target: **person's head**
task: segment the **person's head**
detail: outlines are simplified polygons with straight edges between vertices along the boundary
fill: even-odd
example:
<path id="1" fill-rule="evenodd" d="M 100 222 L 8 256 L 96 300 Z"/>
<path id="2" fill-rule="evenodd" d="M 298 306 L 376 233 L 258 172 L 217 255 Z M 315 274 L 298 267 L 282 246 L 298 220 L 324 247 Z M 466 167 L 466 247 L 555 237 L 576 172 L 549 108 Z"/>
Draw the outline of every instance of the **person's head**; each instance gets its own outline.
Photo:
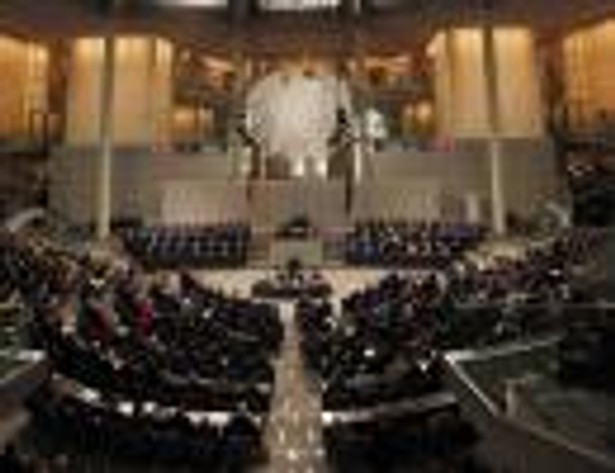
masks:
<path id="1" fill-rule="evenodd" d="M 291 273 L 295 273 L 301 270 L 302 269 L 302 265 L 301 261 L 297 258 L 292 258 L 288 260 L 287 265 L 287 270 Z"/>

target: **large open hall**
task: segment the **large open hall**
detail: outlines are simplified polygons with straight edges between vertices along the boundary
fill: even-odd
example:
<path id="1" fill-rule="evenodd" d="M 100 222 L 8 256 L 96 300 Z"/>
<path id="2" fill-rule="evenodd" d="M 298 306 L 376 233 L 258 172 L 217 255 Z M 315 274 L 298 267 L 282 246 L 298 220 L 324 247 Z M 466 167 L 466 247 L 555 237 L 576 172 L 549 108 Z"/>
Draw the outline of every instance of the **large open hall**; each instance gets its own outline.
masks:
<path id="1" fill-rule="evenodd" d="M 615 0 L 0 0 L 0 473 L 615 473 Z"/>

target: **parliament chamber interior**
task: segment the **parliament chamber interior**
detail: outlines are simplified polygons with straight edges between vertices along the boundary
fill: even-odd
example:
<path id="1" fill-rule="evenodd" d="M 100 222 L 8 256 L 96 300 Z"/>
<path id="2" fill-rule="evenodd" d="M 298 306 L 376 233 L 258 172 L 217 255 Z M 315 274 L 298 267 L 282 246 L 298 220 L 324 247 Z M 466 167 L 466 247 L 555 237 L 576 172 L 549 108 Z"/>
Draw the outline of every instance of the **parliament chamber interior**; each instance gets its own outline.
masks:
<path id="1" fill-rule="evenodd" d="M 0 472 L 5 473 L 176 473 L 590 473 L 615 472 L 615 275 L 615 1 L 599 0 L 1 0 L 0 5 Z"/>

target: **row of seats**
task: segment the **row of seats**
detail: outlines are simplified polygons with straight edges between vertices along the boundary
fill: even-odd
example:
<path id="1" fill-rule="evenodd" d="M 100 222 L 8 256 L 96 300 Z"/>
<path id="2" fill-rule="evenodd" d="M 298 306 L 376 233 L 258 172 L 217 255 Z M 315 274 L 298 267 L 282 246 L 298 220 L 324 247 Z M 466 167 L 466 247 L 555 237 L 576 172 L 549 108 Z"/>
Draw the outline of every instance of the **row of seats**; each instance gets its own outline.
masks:
<path id="1" fill-rule="evenodd" d="M 203 409 L 233 409 L 244 403 L 251 410 L 268 411 L 274 380 L 273 362 L 282 340 L 282 328 L 276 308 L 268 304 L 230 297 L 202 286 L 189 275 L 181 274 L 178 292 L 167 291 L 164 286 L 156 285 L 140 292 L 140 277 L 130 272 L 108 277 L 115 280 L 102 289 L 98 280 L 90 281 L 84 276 L 77 300 L 80 308 L 74 326 L 61 323 L 50 309 L 38 307 L 33 322 L 33 336 L 49 353 L 55 369 L 88 385 L 140 400 L 155 400 L 165 405 L 178 405 Z"/>
<path id="2" fill-rule="evenodd" d="M 377 284 L 351 294 L 342 300 L 339 309 L 328 300 L 304 298 L 297 303 L 297 321 L 300 328 L 302 352 L 307 369 L 321 388 L 323 409 L 327 418 L 333 419 L 326 427 L 325 438 L 328 456 L 336 471 L 397 471 L 403 467 L 403 471 L 486 471 L 472 454 L 477 435 L 451 405 L 431 404 L 445 393 L 443 375 L 442 352 L 451 349 L 472 348 L 558 332 L 562 318 L 569 317 L 568 308 L 593 300 L 576 283 L 568 244 L 555 240 L 528 250 L 517 258 L 498 257 L 488 261 L 474 262 L 465 259 L 443 268 L 436 265 L 422 271 L 404 274 L 392 273 L 381 279 Z"/>
<path id="3" fill-rule="evenodd" d="M 70 290 L 69 286 L 75 271 L 74 257 L 61 249 L 49 244 L 45 239 L 35 235 L 25 235 L 2 233 L 0 235 L 0 270 L 1 284 L 6 294 L 18 292 L 29 301 L 39 300 L 49 293 L 60 294 Z"/>
<path id="4" fill-rule="evenodd" d="M 297 318 L 300 325 L 302 354 L 307 368 L 322 388 L 322 401 L 324 410 L 343 410 L 375 407 L 384 403 L 393 403 L 436 393 L 443 389 L 441 361 L 429 346 L 420 346 L 419 341 L 413 338 L 409 332 L 394 324 L 388 326 L 383 323 L 365 324 L 335 315 L 330 303 L 323 301 L 303 301 L 297 305 Z"/>
<path id="5" fill-rule="evenodd" d="M 46 349 L 57 379 L 101 392 L 102 405 L 61 400 L 54 404 L 45 399 L 45 409 L 60 413 L 62 429 L 57 433 L 65 438 L 76 438 L 111 454 L 137 449 L 143 459 L 167 454 L 183 462 L 211 461 L 207 448 L 200 444 L 198 435 L 189 429 L 178 437 L 175 426 L 160 425 L 139 415 L 119 419 L 114 405 L 128 403 L 134 405 L 135 412 L 142 413 L 152 402 L 163 409 L 173 409 L 181 418 L 195 411 L 213 416 L 222 413 L 234 420 L 213 437 L 214 463 L 222 461 L 223 471 L 244 471 L 244 455 L 233 450 L 232 434 L 237 425 L 249 428 L 250 451 L 260 450 L 261 430 L 253 428 L 251 418 L 267 419 L 275 382 L 273 365 L 283 338 L 283 329 L 276 306 L 230 295 L 204 286 L 189 274 L 169 272 L 147 275 L 128 263 L 114 260 L 100 260 L 90 257 L 78 258 L 54 247 L 52 243 L 41 245 L 25 239 L 15 239 L 6 249 L 8 257 L 1 260 L 1 268 L 10 278 L 29 310 L 29 338 L 33 346 Z M 58 426 L 36 410 L 35 417 L 49 427 Z M 211 428 L 204 426 L 205 434 L 211 434 Z"/>
<path id="6" fill-rule="evenodd" d="M 483 473 L 491 471 L 475 456 L 475 448 L 479 441 L 479 437 L 472 425 L 463 419 L 457 409 L 446 408 L 433 410 L 365 423 L 335 424 L 326 428 L 324 432 L 324 441 L 332 471 L 341 473 L 346 472 L 360 473 L 391 472 L 430 473 Z"/>
<path id="7" fill-rule="evenodd" d="M 341 309 L 338 314 L 329 302 L 304 300 L 298 304 L 298 319 L 301 326 L 303 350 L 308 368 L 324 379 L 347 372 L 352 376 L 383 372 L 388 364 L 398 365 L 403 361 L 411 371 L 419 372 L 412 367 L 414 359 L 432 359 L 432 351 L 473 348 L 557 331 L 571 304 L 573 308 L 580 303 L 591 303 L 591 296 L 576 284 L 559 245 L 530 251 L 521 259 L 499 258 L 482 268 L 469 261 L 441 270 L 403 275 L 389 274 L 376 285 L 351 294 L 341 302 Z"/>
<path id="8" fill-rule="evenodd" d="M 403 221 L 371 220 L 356 223 L 352 231 L 346 236 L 345 245 L 345 256 L 347 264 L 374 266 L 389 266 L 400 267 L 410 265 L 417 266 L 442 267 L 459 258 L 467 251 L 477 246 L 486 237 L 486 229 L 482 226 L 463 223 L 410 223 Z"/>
<path id="9" fill-rule="evenodd" d="M 248 261 L 251 237 L 250 227 L 246 224 L 240 223 L 225 223 L 227 224 L 208 225 L 141 227 L 126 229 L 120 233 L 125 249 L 141 263 L 149 268 L 209 267 L 233 267 L 245 265 Z"/>
<path id="10" fill-rule="evenodd" d="M 162 405 L 204 411 L 233 411 L 244 409 L 253 412 L 265 412 L 269 410 L 273 388 L 273 380 L 269 371 L 261 382 L 254 382 L 249 380 L 233 382 L 217 378 L 205 378 L 173 372 L 165 367 L 168 363 L 155 366 L 156 357 L 150 353 L 151 360 L 137 358 L 148 354 L 129 352 L 124 360 L 112 359 L 106 352 L 91 346 L 76 337 L 59 335 L 53 335 L 47 330 L 45 348 L 56 371 L 89 387 L 105 391 L 111 395 L 136 402 L 156 402 Z"/>
<path id="11" fill-rule="evenodd" d="M 176 468 L 190 465 L 192 470 L 234 472 L 246 471 L 249 466 L 264 461 L 266 454 L 262 441 L 262 425 L 257 419 L 241 413 L 234 414 L 216 424 L 208 417 L 179 411 L 154 413 L 125 411 L 118 403 L 83 399 L 79 397 L 54 390 L 48 390 L 40 393 L 29 402 L 35 416 L 35 421 L 57 450 L 64 451 L 75 463 L 79 463 L 79 456 L 85 453 L 104 457 L 112 469 L 114 464 L 124 464 L 136 461 L 158 467 Z"/>

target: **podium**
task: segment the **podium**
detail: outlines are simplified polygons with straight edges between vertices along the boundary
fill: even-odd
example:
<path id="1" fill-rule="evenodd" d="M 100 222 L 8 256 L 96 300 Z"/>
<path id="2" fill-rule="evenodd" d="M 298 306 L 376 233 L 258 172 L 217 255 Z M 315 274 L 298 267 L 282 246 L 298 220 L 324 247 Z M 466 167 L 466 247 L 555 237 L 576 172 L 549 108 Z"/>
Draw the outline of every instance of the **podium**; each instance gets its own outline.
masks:
<path id="1" fill-rule="evenodd" d="M 297 259 L 305 266 L 322 266 L 324 262 L 324 244 L 322 240 L 317 238 L 311 238 L 309 239 L 275 239 L 271 242 L 269 252 L 269 261 L 272 266 L 282 266 L 292 259 Z"/>

